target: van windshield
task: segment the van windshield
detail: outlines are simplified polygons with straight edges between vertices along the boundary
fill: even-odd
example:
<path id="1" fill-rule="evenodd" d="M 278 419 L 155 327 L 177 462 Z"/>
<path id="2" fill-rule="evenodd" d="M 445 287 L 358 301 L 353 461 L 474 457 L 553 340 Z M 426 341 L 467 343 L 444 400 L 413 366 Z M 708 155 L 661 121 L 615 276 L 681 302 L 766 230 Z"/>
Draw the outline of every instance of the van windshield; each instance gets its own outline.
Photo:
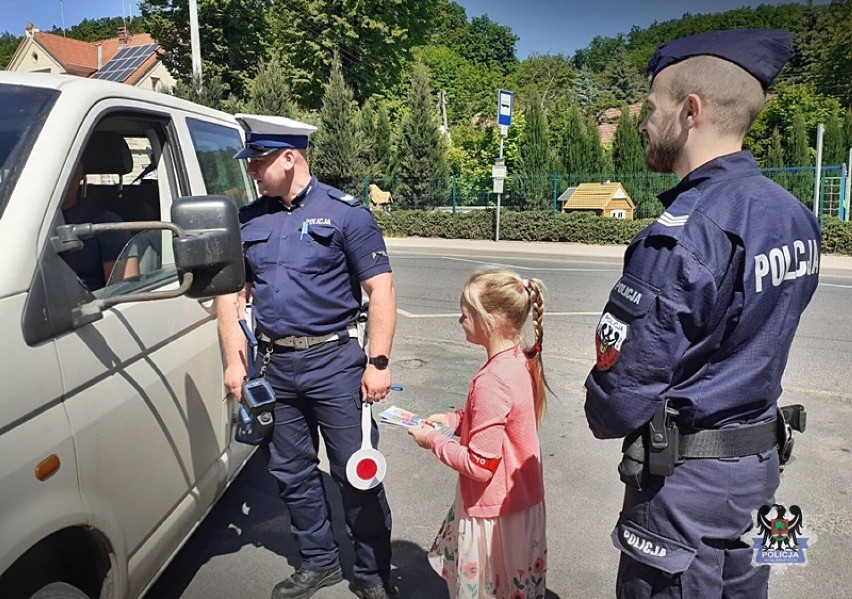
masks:
<path id="1" fill-rule="evenodd" d="M 26 162 L 36 138 L 40 132 L 50 110 L 59 94 L 57 90 L 10 84 L 0 84 L 0 153 L 0 218 L 4 212 L 17 180 Z"/>

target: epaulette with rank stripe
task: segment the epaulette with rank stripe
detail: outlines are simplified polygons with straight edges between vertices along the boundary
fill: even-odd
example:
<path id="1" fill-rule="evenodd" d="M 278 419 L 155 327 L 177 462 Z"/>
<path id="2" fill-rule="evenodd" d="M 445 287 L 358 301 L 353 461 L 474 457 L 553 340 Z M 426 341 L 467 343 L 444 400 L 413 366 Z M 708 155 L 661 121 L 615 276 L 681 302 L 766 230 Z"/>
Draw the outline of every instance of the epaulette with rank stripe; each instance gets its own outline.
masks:
<path id="1" fill-rule="evenodd" d="M 361 202 L 356 198 L 350 194 L 344 192 L 335 188 L 329 188 L 328 193 L 329 196 L 350 206 L 354 207 L 361 206 Z"/>

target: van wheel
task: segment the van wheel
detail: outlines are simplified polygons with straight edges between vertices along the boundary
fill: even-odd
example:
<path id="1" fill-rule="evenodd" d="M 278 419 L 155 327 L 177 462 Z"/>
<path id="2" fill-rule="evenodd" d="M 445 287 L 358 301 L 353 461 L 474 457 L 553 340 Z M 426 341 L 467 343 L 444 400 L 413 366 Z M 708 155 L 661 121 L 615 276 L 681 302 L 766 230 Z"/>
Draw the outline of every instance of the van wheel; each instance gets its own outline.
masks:
<path id="1" fill-rule="evenodd" d="M 62 582 L 54 582 L 43 587 L 30 597 L 30 599 L 90 599 L 89 596 L 70 584 Z"/>

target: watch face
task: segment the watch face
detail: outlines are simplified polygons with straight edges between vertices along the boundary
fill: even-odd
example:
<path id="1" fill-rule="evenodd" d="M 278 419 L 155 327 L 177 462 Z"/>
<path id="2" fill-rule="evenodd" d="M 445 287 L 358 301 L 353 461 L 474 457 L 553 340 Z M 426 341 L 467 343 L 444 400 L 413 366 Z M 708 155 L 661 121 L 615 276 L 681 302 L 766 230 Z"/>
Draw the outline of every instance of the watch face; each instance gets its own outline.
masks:
<path id="1" fill-rule="evenodd" d="M 383 355 L 378 356 L 370 358 L 369 363 L 373 365 L 379 369 L 384 369 L 388 367 L 389 361 L 388 357 Z"/>

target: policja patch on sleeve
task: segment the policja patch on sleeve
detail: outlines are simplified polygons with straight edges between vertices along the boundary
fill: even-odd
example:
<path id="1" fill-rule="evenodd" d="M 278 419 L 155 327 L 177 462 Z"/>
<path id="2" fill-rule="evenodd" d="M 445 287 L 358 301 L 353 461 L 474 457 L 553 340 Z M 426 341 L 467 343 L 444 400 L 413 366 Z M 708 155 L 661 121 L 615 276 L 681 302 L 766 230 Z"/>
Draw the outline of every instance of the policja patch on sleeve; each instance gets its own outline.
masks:
<path id="1" fill-rule="evenodd" d="M 615 364 L 618 359 L 622 345 L 627 337 L 630 326 L 616 318 L 610 312 L 604 312 L 596 329 L 595 337 L 596 353 L 596 366 L 598 370 L 608 370 Z"/>

